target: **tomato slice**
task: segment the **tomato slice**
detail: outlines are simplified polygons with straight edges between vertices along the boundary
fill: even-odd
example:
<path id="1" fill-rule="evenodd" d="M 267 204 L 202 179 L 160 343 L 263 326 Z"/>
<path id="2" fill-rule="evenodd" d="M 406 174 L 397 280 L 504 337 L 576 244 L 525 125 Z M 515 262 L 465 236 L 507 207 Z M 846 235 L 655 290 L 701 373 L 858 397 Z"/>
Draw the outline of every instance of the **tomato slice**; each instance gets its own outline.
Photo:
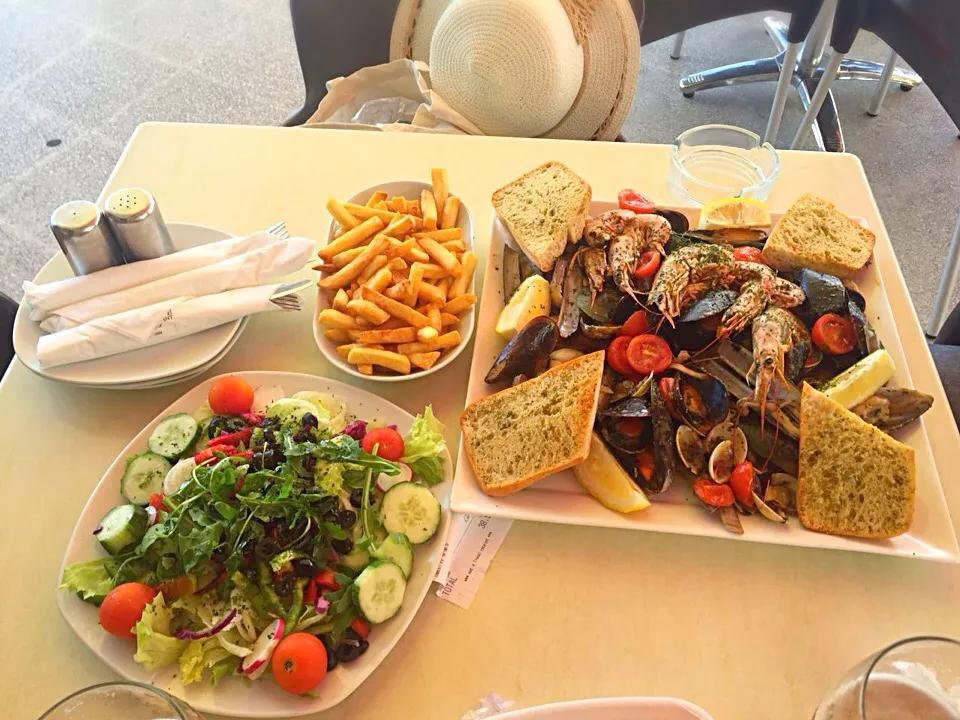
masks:
<path id="1" fill-rule="evenodd" d="M 738 261 L 761 263 L 762 264 L 767 264 L 760 250 L 752 246 L 743 246 L 736 248 L 733 252 L 733 258 Z"/>
<path id="2" fill-rule="evenodd" d="M 729 506 L 733 504 L 735 499 L 733 490 L 727 484 L 718 484 L 707 478 L 699 478 L 693 484 L 693 489 L 698 498 L 706 504 L 712 507 L 720 508 Z"/>
<path id="3" fill-rule="evenodd" d="M 811 331 L 811 336 L 814 344 L 824 352 L 834 355 L 840 355 L 852 351 L 856 346 L 856 333 L 852 321 L 834 313 L 827 313 L 816 320 Z"/>
<path id="4" fill-rule="evenodd" d="M 620 208 L 626 210 L 630 210 L 636 213 L 641 214 L 652 213 L 655 207 L 653 202 L 637 191 L 630 189 L 623 189 L 618 195 L 618 200 Z"/>
<path id="5" fill-rule="evenodd" d="M 673 361 L 672 351 L 666 341 L 656 335 L 644 334 L 631 338 L 627 350 L 627 360 L 633 371 L 643 376 L 653 373 L 659 373 L 665 371 Z"/>
<path id="6" fill-rule="evenodd" d="M 618 334 L 631 337 L 646 333 L 649 327 L 649 323 L 646 313 L 642 310 L 638 310 L 631 315 L 622 326 Z"/>
<path id="7" fill-rule="evenodd" d="M 650 250 L 641 254 L 637 266 L 634 271 L 635 278 L 642 279 L 651 277 L 656 273 L 659 268 L 661 261 L 659 253 L 655 250 Z"/>
<path id="8" fill-rule="evenodd" d="M 744 461 L 734 467 L 731 473 L 729 484 L 737 501 L 742 505 L 749 508 L 755 508 L 755 502 L 753 497 L 752 490 L 755 475 L 753 464 L 749 461 Z"/>
<path id="9" fill-rule="evenodd" d="M 627 350 L 632 338 L 631 337 L 622 335 L 617 337 L 608 345 L 606 353 L 606 359 L 607 363 L 613 370 L 622 375 L 629 377 L 634 377 L 634 372 L 627 359 Z"/>

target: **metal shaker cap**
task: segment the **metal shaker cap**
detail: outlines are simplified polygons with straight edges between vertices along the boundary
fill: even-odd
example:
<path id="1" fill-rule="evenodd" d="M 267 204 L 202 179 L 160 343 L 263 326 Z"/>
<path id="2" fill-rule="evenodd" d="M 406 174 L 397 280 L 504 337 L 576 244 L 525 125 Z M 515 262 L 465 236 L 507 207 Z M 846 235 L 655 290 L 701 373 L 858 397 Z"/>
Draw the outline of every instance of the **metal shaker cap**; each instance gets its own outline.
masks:
<path id="1" fill-rule="evenodd" d="M 107 218 L 127 262 L 152 259 L 173 253 L 175 250 L 158 205 L 150 192 L 140 187 L 130 187 L 117 190 L 109 195 L 104 205 L 104 214 Z"/>
<path id="2" fill-rule="evenodd" d="M 143 188 L 129 187 L 115 191 L 107 198 L 104 208 L 105 212 L 115 221 L 126 222 L 136 222 L 148 216 L 153 210 L 155 203 L 153 196 Z"/>
<path id="3" fill-rule="evenodd" d="M 57 208 L 50 217 L 50 224 L 52 228 L 62 228 L 76 234 L 97 226 L 100 219 L 100 212 L 95 204 L 85 200 L 74 200 L 66 203 Z"/>
<path id="4" fill-rule="evenodd" d="M 81 200 L 74 200 L 66 203 L 57 208 L 50 217 L 50 227 L 75 274 L 83 275 L 123 263 L 123 254 L 116 242 L 100 210 L 94 203 Z"/>

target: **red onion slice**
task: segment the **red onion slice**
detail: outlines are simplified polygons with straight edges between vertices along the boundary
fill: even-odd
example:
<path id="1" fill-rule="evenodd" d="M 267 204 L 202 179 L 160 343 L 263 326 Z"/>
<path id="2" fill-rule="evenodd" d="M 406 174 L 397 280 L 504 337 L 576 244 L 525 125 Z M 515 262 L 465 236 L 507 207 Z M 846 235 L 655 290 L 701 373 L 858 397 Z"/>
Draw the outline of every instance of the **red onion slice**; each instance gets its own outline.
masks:
<path id="1" fill-rule="evenodd" d="M 221 620 L 212 627 L 206 630 L 198 632 L 191 631 L 186 628 L 182 628 L 176 632 L 176 637 L 179 639 L 194 640 L 205 639 L 213 636 L 227 628 L 232 622 L 237 614 L 237 609 L 232 609 Z"/>
<path id="2" fill-rule="evenodd" d="M 318 615 L 323 615 L 329 608 L 331 604 L 329 600 L 328 600 L 318 593 L 317 597 L 314 604 L 314 609 Z"/>

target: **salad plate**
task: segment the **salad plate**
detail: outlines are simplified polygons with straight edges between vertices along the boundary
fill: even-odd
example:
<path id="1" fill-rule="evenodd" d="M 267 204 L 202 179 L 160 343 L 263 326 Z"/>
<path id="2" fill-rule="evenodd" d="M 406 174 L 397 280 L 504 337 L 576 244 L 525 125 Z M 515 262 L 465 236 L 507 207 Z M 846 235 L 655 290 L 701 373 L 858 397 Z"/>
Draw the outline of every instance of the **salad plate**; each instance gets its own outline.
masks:
<path id="1" fill-rule="evenodd" d="M 497 716 L 503 720 L 712 720 L 711 716 L 700 708 L 686 701 L 670 698 L 604 698 L 598 699 L 564 702 L 513 711 Z"/>
<path id="2" fill-rule="evenodd" d="M 451 500 L 453 511 L 536 521 L 675 533 L 805 547 L 838 549 L 950 562 L 960 562 L 960 554 L 923 418 L 897 431 L 896 438 L 915 450 L 917 489 L 913 522 L 909 532 L 889 540 L 866 540 L 806 531 L 797 521 L 775 524 L 758 515 L 742 518 L 744 534 L 732 535 L 716 518 L 709 515 L 689 488 L 676 485 L 656 497 L 649 508 L 625 515 L 605 508 L 581 488 L 570 470 L 560 472 L 509 496 L 493 497 L 482 493 L 462 443 Z M 505 344 L 495 331 L 496 321 L 505 303 L 501 274 L 503 247 L 513 245 L 513 237 L 496 215 L 493 221 L 475 345 L 466 401 L 468 405 L 494 391 L 483 379 Z M 902 275 L 884 276 L 876 263 L 870 263 L 856 275 L 856 284 L 866 301 L 867 315 L 897 368 L 892 381 L 899 387 L 913 388 L 910 369 L 895 322 L 899 314 L 913 312 L 909 307 L 892 308 L 884 285 L 903 282 Z M 619 207 L 615 201 L 593 200 L 589 213 L 594 216 Z M 697 223 L 699 207 L 658 207 L 684 214 L 691 223 Z M 890 243 L 885 234 L 878 234 L 877 243 Z M 774 223 L 781 217 L 780 213 L 771 215 Z"/>
<path id="3" fill-rule="evenodd" d="M 42 334 L 38 323 L 30 319 L 28 309 L 22 303 L 14 320 L 13 337 L 15 350 L 18 357 L 32 372 L 49 379 L 71 384 L 102 387 L 124 385 L 132 386 L 155 381 L 170 376 L 187 373 L 211 362 L 235 341 L 243 327 L 243 319 L 238 320 L 169 342 L 104 358 L 45 369 L 37 360 L 37 343 Z M 171 222 L 167 224 L 175 248 L 179 251 L 227 239 L 230 235 L 220 230 L 198 225 Z M 71 277 L 71 272 L 62 255 L 57 255 L 38 274 L 38 281 L 49 282 Z"/>
<path id="4" fill-rule="evenodd" d="M 269 661 L 265 662 L 266 676 L 252 681 L 233 671 L 226 673 L 215 686 L 210 681 L 210 672 L 205 672 L 201 680 L 184 685 L 181 668 L 176 660 L 154 670 L 148 669 L 134 660 L 134 653 L 139 651 L 138 642 L 132 638 L 128 640 L 108 634 L 100 624 L 97 607 L 81 599 L 80 595 L 67 589 L 59 590 L 57 599 L 59 610 L 69 626 L 97 657 L 122 676 L 130 680 L 153 684 L 184 700 L 200 712 L 242 717 L 291 717 L 313 714 L 332 707 L 350 695 L 376 668 L 385 658 L 412 622 L 432 582 L 441 553 L 449 521 L 448 497 L 452 479 L 452 462 L 441 440 L 437 446 L 433 468 L 434 481 L 439 481 L 429 489 L 438 504 L 439 518 L 435 530 L 422 544 L 416 544 L 418 539 L 411 531 L 409 537 L 415 548 L 412 572 L 408 566 L 403 570 L 407 577 L 405 591 L 401 590 L 402 604 L 393 616 L 367 627 L 369 631 L 369 644 L 362 642 L 365 652 L 349 660 L 345 660 L 328 672 L 316 689 L 309 693 L 299 695 L 286 692 L 270 677 Z M 143 484 L 129 485 L 124 481 L 125 494 L 121 495 L 121 480 L 128 476 L 128 460 L 136 456 L 142 456 L 146 447 L 156 448 L 155 442 L 157 427 L 175 417 L 212 415 L 207 402 L 211 387 L 219 380 L 231 376 L 221 376 L 208 380 L 195 387 L 165 409 L 135 437 L 105 472 L 80 515 L 66 549 L 62 571 L 73 564 L 107 560 L 109 556 L 99 547 L 113 530 L 104 516 L 114 510 L 132 505 L 123 503 L 146 502 L 131 496 L 131 486 L 134 494 L 146 492 Z M 255 388 L 261 388 L 274 398 L 268 402 L 275 404 L 278 396 L 284 398 L 303 392 L 302 397 L 322 393 L 332 397 L 346 409 L 340 415 L 347 421 L 362 419 L 380 426 L 396 426 L 397 432 L 408 436 L 416 418 L 391 403 L 368 392 L 337 382 L 314 376 L 293 373 L 256 371 L 233 374 Z M 346 595 L 348 600 L 352 598 L 354 605 L 339 603 L 337 596 L 323 595 L 334 599 L 327 612 L 350 612 L 360 618 L 365 616 L 372 621 L 378 619 L 365 602 L 357 576 L 357 587 L 344 588 L 357 593 Z M 425 486 L 419 483 L 404 482 L 380 488 L 384 475 L 375 484 L 385 499 L 390 490 L 416 486 L 423 493 Z M 310 601 L 305 601 L 296 632 L 301 633 L 304 625 L 299 624 L 308 618 L 316 623 Z M 362 574 L 375 566 L 387 565 L 395 568 L 404 564 L 398 560 L 395 564 L 370 559 L 362 572 L 356 565 L 353 571 Z M 168 492 L 169 488 L 161 479 L 161 486 L 171 500 L 172 513 L 176 513 L 178 496 L 181 500 L 186 496 Z M 352 519 L 356 528 L 366 527 L 363 512 L 358 508 Z M 170 509 L 164 507 L 158 513 L 157 527 L 170 519 Z M 212 598 L 215 603 L 219 593 L 201 587 L 199 598 Z M 257 652 L 266 631 L 261 632 L 257 626 L 257 642 L 246 644 Z M 387 543 L 383 541 L 369 549 L 374 558 L 382 558 L 379 552 Z M 419 479 L 418 465 L 411 460 L 414 481 Z M 314 626 L 318 634 L 325 632 L 337 633 L 342 631 L 324 630 L 323 624 Z M 331 532 L 326 521 L 316 537 Z M 246 477 L 251 483 L 261 482 L 249 473 Z M 181 487 L 189 491 L 191 480 L 186 480 Z M 381 501 L 376 507 L 386 512 L 386 503 Z M 189 450 L 181 455 L 188 460 L 193 450 Z M 233 607 L 237 607 L 232 594 L 228 598 Z M 353 582 L 337 575 L 340 583 Z M 154 602 L 165 599 L 162 593 L 154 598 Z M 104 533 L 99 543 L 95 531 Z M 255 435 L 250 447 L 255 449 L 257 440 Z M 267 410 L 267 420 L 273 416 L 273 410 Z M 322 606 L 317 602 L 316 612 L 321 614 Z M 390 521 L 384 516 L 384 525 L 389 528 Z M 81 591 L 75 584 L 71 584 L 70 589 Z M 269 598 L 269 594 L 264 588 L 262 597 Z M 381 461 L 368 455 L 363 455 L 369 460 Z M 349 635 L 353 627 L 352 623 L 345 632 Z M 259 400 L 255 400 L 253 410 L 257 410 Z M 274 532 L 267 523 L 267 534 Z M 109 586 L 113 587 L 117 580 L 110 580 Z M 170 607 L 179 607 L 175 599 Z M 254 454 L 252 463 L 259 462 Z M 98 593 L 102 589 L 110 589 L 96 586 Z M 357 603 L 362 610 L 353 609 Z M 347 433 L 353 433 L 348 424 Z M 147 617 L 146 609 L 141 620 Z M 336 622 L 336 615 L 323 616 L 332 617 Z M 249 562 L 257 564 L 252 557 Z M 298 569 L 297 578 L 302 576 Z M 239 584 L 231 592 L 238 590 Z M 285 423 L 282 427 L 286 434 Z"/>

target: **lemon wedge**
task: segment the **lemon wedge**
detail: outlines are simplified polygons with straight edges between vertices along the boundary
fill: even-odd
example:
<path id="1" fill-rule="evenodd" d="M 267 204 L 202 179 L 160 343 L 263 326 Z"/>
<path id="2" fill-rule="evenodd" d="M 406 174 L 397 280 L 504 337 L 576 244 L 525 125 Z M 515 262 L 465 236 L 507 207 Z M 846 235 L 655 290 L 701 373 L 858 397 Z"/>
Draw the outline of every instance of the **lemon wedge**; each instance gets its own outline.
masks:
<path id="1" fill-rule="evenodd" d="M 512 338 L 519 330 L 536 317 L 547 316 L 551 308 L 550 287 L 549 282 L 540 275 L 534 274 L 529 277 L 522 283 L 501 312 L 498 318 L 495 329 L 496 333 L 506 339 Z"/>
<path id="2" fill-rule="evenodd" d="M 831 380 L 821 392 L 845 408 L 850 409 L 871 397 L 893 377 L 895 370 L 894 362 L 886 349 L 878 349 Z"/>
<path id="3" fill-rule="evenodd" d="M 737 198 L 720 198 L 702 206 L 699 221 L 699 229 L 713 229 L 729 227 L 742 228 L 756 228 L 767 227 L 771 225 L 771 216 L 765 203 L 759 200 L 745 197 Z"/>
<path id="4" fill-rule="evenodd" d="M 583 463 L 573 467 L 574 474 L 581 486 L 592 496 L 609 509 L 623 513 L 629 513 L 645 509 L 650 506 L 650 502 L 642 491 L 640 491 L 607 448 L 597 433 L 593 433 L 589 455 Z"/>

